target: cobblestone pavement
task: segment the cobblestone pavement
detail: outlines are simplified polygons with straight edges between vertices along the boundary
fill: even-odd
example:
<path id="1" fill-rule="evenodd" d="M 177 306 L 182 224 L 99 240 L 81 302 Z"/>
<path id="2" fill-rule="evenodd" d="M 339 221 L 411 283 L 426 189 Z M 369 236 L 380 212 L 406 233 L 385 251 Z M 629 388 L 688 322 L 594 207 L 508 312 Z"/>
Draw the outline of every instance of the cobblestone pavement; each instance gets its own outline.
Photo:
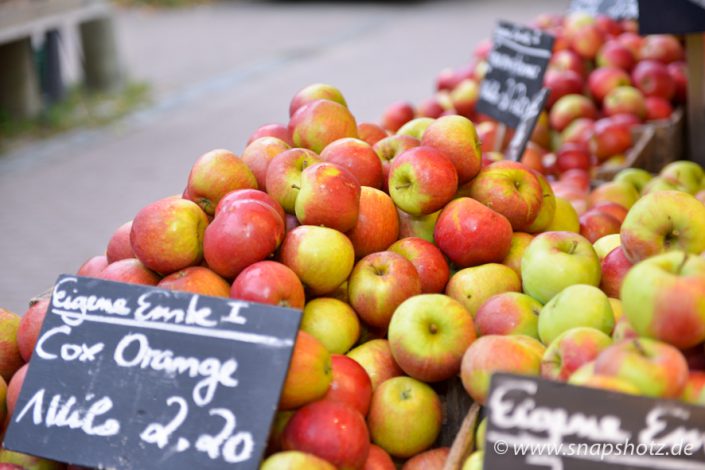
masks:
<path id="1" fill-rule="evenodd" d="M 104 252 L 111 233 L 144 205 L 160 197 L 182 192 L 193 159 L 209 149 L 222 147 L 241 153 L 248 135 L 259 125 L 270 122 L 286 122 L 289 98 L 300 88 L 312 82 L 327 82 L 340 87 L 358 121 L 376 120 L 386 105 L 400 99 L 418 101 L 430 95 L 436 73 L 444 67 L 466 64 L 475 43 L 489 35 L 497 18 L 526 22 L 537 13 L 564 9 L 567 0 L 468 0 L 460 1 L 397 2 L 388 4 L 365 3 L 233 1 L 177 10 L 118 10 L 116 17 L 122 56 L 132 78 L 150 81 L 155 93 L 154 105 L 105 129 L 79 131 L 30 145 L 0 157 L 0 257 L 3 267 L 0 277 L 0 305 L 22 314 L 29 298 L 50 286 L 59 273 L 74 272 L 86 258 Z"/>

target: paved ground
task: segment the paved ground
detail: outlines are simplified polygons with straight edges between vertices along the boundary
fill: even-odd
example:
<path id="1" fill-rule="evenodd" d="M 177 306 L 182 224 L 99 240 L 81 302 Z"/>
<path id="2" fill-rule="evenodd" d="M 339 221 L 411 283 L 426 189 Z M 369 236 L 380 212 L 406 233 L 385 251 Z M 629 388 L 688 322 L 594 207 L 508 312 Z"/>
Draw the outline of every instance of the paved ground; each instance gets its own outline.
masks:
<path id="1" fill-rule="evenodd" d="M 342 89 L 357 120 L 376 120 L 386 105 L 398 99 L 420 100 L 430 94 L 435 74 L 444 67 L 465 64 L 475 44 L 490 33 L 496 18 L 526 21 L 539 12 L 562 10 L 568 1 L 554 0 L 467 0 L 385 4 L 359 3 L 234 1 L 175 11 L 130 10 L 117 12 L 117 25 L 125 63 L 133 77 L 150 81 L 155 89 L 155 105 L 106 129 L 75 132 L 0 156 L 0 257 L 3 267 L 0 277 L 0 305 L 22 314 L 29 298 L 49 287 L 59 273 L 74 272 L 86 258 L 103 252 L 112 231 L 152 200 L 182 191 L 191 164 L 199 154 L 220 146 L 240 153 L 250 132 L 267 122 L 286 122 L 289 98 L 304 85 L 314 82 L 328 82 Z"/>

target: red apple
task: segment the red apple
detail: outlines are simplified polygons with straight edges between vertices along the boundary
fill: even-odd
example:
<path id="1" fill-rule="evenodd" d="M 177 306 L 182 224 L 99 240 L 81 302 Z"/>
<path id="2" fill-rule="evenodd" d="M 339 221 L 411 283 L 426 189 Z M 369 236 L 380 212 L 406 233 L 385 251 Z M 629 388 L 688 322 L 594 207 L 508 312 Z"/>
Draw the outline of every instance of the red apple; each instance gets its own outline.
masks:
<path id="1" fill-rule="evenodd" d="M 284 223 L 277 211 L 270 206 L 257 200 L 248 199 L 236 202 L 226 211 L 221 211 L 206 229 L 203 241 L 205 259 L 211 269 L 220 275 L 228 279 L 234 278 L 246 267 L 271 255 L 278 247 L 284 235 Z"/>
<path id="2" fill-rule="evenodd" d="M 633 265 L 627 258 L 621 246 L 619 246 L 610 251 L 601 262 L 602 276 L 600 287 L 609 297 L 616 298 L 620 298 L 621 287 L 625 277 Z"/>
<path id="3" fill-rule="evenodd" d="M 320 399 L 326 394 L 332 381 L 332 366 L 330 353 L 314 336 L 299 330 L 292 354 L 289 367 L 280 398 L 279 405 L 280 410 L 291 410 Z"/>
<path id="4" fill-rule="evenodd" d="M 583 79 L 578 73 L 573 70 L 568 69 L 564 70 L 560 69 L 549 69 L 544 76 L 544 85 L 551 90 L 546 106 L 550 109 L 558 100 L 564 96 L 572 94 L 578 94 L 582 93 L 584 85 Z"/>
<path id="5" fill-rule="evenodd" d="M 512 236 L 510 251 L 502 262 L 502 264 L 513 270 L 521 281 L 521 262 L 524 252 L 534 237 L 530 234 L 521 232 L 515 232 Z M 552 222 L 555 217 L 556 208 L 554 203 L 554 215 L 549 222 Z"/>
<path id="6" fill-rule="evenodd" d="M 517 292 L 505 292 L 490 297 L 478 310 L 475 317 L 475 324 L 478 336 L 495 335 L 525 335 L 538 339 L 538 316 L 542 307 L 540 303 L 528 295 Z"/>
<path id="7" fill-rule="evenodd" d="M 345 404 L 358 411 L 362 416 L 366 416 L 369 410 L 372 393 L 372 385 L 369 376 L 363 367 L 354 360 L 346 356 L 334 353 L 331 357 L 333 378 L 330 387 L 323 400 L 337 401 Z"/>
<path id="8" fill-rule="evenodd" d="M 306 225 L 326 226 L 344 232 L 353 228 L 357 222 L 360 204 L 360 185 L 355 177 L 344 168 L 332 163 L 323 162 L 308 167 L 302 171 L 301 176 L 300 190 L 295 203 L 295 213 L 301 224 Z"/>
<path id="9" fill-rule="evenodd" d="M 458 182 L 458 175 L 453 162 L 440 151 L 432 147 L 423 146 L 413 148 L 394 158 L 390 166 L 388 183 L 390 195 L 399 208 L 412 215 L 428 215 L 444 207 L 452 198 L 457 190 Z"/>
<path id="10" fill-rule="evenodd" d="M 569 49 L 563 49 L 555 52 L 550 59 L 548 69 L 551 70 L 570 70 L 582 77 L 585 77 L 586 73 L 585 62 L 577 53 Z"/>
<path id="11" fill-rule="evenodd" d="M 646 97 L 646 120 L 649 121 L 669 119 L 674 111 L 670 101 L 659 97 Z"/>
<path id="12" fill-rule="evenodd" d="M 186 189 L 184 193 L 184 198 L 193 201 L 208 215 L 213 215 L 216 207 L 221 198 L 226 194 L 237 189 L 257 189 L 258 185 L 257 179 L 248 166 L 243 160 L 228 150 L 218 149 L 206 153 L 199 157 L 193 165 L 189 174 Z"/>
<path id="13" fill-rule="evenodd" d="M 387 326 L 395 310 L 402 302 L 408 298 L 421 293 L 421 284 L 419 276 L 413 264 L 401 255 L 388 251 L 383 251 L 366 256 L 357 263 L 350 276 L 348 286 L 350 303 L 363 321 L 372 326 L 383 327 Z"/>
<path id="14" fill-rule="evenodd" d="M 443 470 L 447 459 L 450 453 L 450 448 L 446 447 L 440 447 L 423 452 L 416 455 L 404 463 L 401 470 Z"/>
<path id="15" fill-rule="evenodd" d="M 274 157 L 270 163 L 267 170 L 266 183 L 267 192 L 273 199 L 277 201 L 286 212 L 292 214 L 295 212 L 295 204 L 299 191 L 301 183 L 301 175 L 304 169 L 322 161 L 316 153 L 306 149 L 294 148 L 283 152 Z"/>
<path id="16" fill-rule="evenodd" d="M 674 96 L 676 89 L 676 85 L 667 68 L 663 63 L 653 60 L 642 60 L 637 64 L 632 73 L 633 84 L 642 92 L 645 97 L 659 97 L 670 101 Z"/>
<path id="17" fill-rule="evenodd" d="M 604 43 L 597 56 L 596 60 L 599 67 L 615 67 L 628 72 L 631 71 L 636 63 L 636 58 L 631 50 L 617 39 L 613 40 L 610 40 Z"/>
<path id="18" fill-rule="evenodd" d="M 17 336 L 21 321 L 21 318 L 15 313 L 0 307 L 0 375 L 5 383 L 9 381 L 14 373 L 21 367 L 24 362 L 18 346 Z"/>
<path id="19" fill-rule="evenodd" d="M 615 121 L 610 118 L 604 118 L 595 122 L 593 130 L 593 134 L 590 140 L 590 151 L 601 161 L 615 155 L 625 153 L 633 144 L 632 135 L 630 127 Z"/>
<path id="20" fill-rule="evenodd" d="M 228 282 L 210 269 L 200 266 L 194 266 L 178 271 L 167 276 L 160 280 L 157 286 L 164 289 L 184 292 L 188 292 L 201 295 L 221 297 L 229 297 L 230 290 L 230 286 Z"/>
<path id="21" fill-rule="evenodd" d="M 687 99 L 688 80 L 687 65 L 684 61 L 676 61 L 668 64 L 667 69 L 675 84 L 675 93 L 674 98 L 677 103 L 685 103 Z"/>
<path id="22" fill-rule="evenodd" d="M 607 235 L 619 233 L 621 224 L 619 220 L 607 213 L 592 209 L 586 212 L 580 216 L 580 233 L 592 243 Z"/>
<path id="23" fill-rule="evenodd" d="M 369 450 L 368 457 L 362 470 L 396 470 L 396 467 L 393 461 L 387 452 L 377 445 L 371 444 Z"/>
<path id="24" fill-rule="evenodd" d="M 260 127 L 252 133 L 248 139 L 247 144 L 248 145 L 260 138 L 267 137 L 273 137 L 281 140 L 290 146 L 294 145 L 288 126 L 281 124 L 267 124 Z"/>
<path id="25" fill-rule="evenodd" d="M 203 239 L 208 220 L 202 209 L 193 202 L 185 199 L 166 198 L 157 201 L 141 209 L 135 217 L 132 224 L 130 235 L 130 242 L 136 256 L 146 267 L 160 273 L 167 274 L 191 266 L 199 264 L 203 257 Z"/>
<path id="26" fill-rule="evenodd" d="M 284 141 L 275 137 L 262 137 L 248 144 L 244 150 L 241 157 L 250 169 L 255 177 L 257 182 L 257 187 L 263 191 L 267 191 L 266 180 L 267 170 L 271 162 L 276 156 L 285 151 L 290 149 L 290 145 Z"/>
<path id="27" fill-rule="evenodd" d="M 590 154 L 585 145 L 571 143 L 562 145 L 556 155 L 556 160 L 555 167 L 559 174 L 562 174 L 571 170 L 581 170 L 587 172 L 592 168 L 592 160 Z"/>
<path id="28" fill-rule="evenodd" d="M 480 86 L 477 80 L 468 78 L 462 80 L 454 87 L 450 93 L 450 97 L 453 107 L 458 114 L 469 119 L 474 117 L 476 105 L 479 98 Z"/>
<path id="29" fill-rule="evenodd" d="M 648 35 L 643 40 L 640 51 L 640 60 L 655 60 L 667 64 L 677 61 L 684 60 L 685 53 L 683 47 L 677 38 L 672 35 Z"/>
<path id="30" fill-rule="evenodd" d="M 445 111 L 445 109 L 437 97 L 433 96 L 435 97 L 428 98 L 421 102 L 417 107 L 417 113 L 419 117 L 429 117 L 435 119 L 440 117 Z"/>
<path id="31" fill-rule="evenodd" d="M 365 369 L 371 380 L 373 390 L 377 389 L 379 385 L 392 378 L 403 375 L 403 372 L 394 359 L 391 352 L 388 341 L 380 338 L 371 340 L 363 343 L 347 353 L 347 357 L 351 358 L 360 364 Z"/>
<path id="32" fill-rule="evenodd" d="M 623 26 L 619 21 L 606 15 L 598 14 L 596 17 L 596 24 L 606 37 L 615 37 L 619 35 L 624 31 Z"/>
<path id="33" fill-rule="evenodd" d="M 100 273 L 104 269 L 109 265 L 106 255 L 100 255 L 92 257 L 82 264 L 78 270 L 76 275 L 91 277 L 98 277 Z"/>
<path id="34" fill-rule="evenodd" d="M 622 69 L 613 67 L 600 67 L 591 72 L 588 79 L 588 87 L 591 94 L 598 103 L 602 103 L 610 91 L 620 86 L 630 86 L 632 82 L 628 73 Z"/>
<path id="35" fill-rule="evenodd" d="M 391 198 L 382 191 L 364 185 L 361 189 L 360 202 L 360 212 L 355 226 L 346 234 L 354 246 L 356 258 L 360 258 L 372 253 L 386 250 L 398 238 L 399 230 L 399 219 L 396 208 Z"/>
<path id="36" fill-rule="evenodd" d="M 579 144 L 580 148 L 585 148 L 593 134 L 595 120 L 588 118 L 578 118 L 573 121 L 565 128 L 561 134 L 561 144 L 563 145 L 571 143 Z"/>
<path id="37" fill-rule="evenodd" d="M 350 138 L 344 138 L 331 143 L 322 151 L 320 157 L 326 162 L 336 164 L 348 170 L 358 181 L 360 185 L 376 188 L 381 188 L 383 183 L 383 174 L 382 163 L 371 145 L 362 140 Z"/>
<path id="38" fill-rule="evenodd" d="M 551 342 L 542 359 L 541 368 L 541 375 L 552 380 L 567 381 L 575 371 L 584 365 L 595 360 L 600 353 L 612 344 L 612 339 L 606 334 L 598 329 L 587 327 L 577 327 L 565 331 Z"/>
<path id="39" fill-rule="evenodd" d="M 604 99 L 603 108 L 604 113 L 608 116 L 612 116 L 616 114 L 626 113 L 637 115 L 640 119 L 644 119 L 646 115 L 646 108 L 644 96 L 638 89 L 630 86 L 619 86 L 610 91 Z"/>
<path id="40" fill-rule="evenodd" d="M 397 211 L 399 218 L 399 238 L 417 237 L 433 243 L 434 239 L 434 230 L 436 222 L 441 211 L 438 211 L 425 216 L 413 216 L 397 209 Z"/>
<path id="41" fill-rule="evenodd" d="M 111 237 L 106 250 L 106 257 L 109 264 L 119 260 L 129 258 L 136 258 L 130 242 L 130 234 L 132 226 L 132 220 L 118 227 Z"/>
<path id="42" fill-rule="evenodd" d="M 449 278 L 449 267 L 445 258 L 439 249 L 431 243 L 423 239 L 416 237 L 409 237 L 401 239 L 390 246 L 388 250 L 397 253 L 403 256 L 413 264 L 419 275 L 422 293 L 440 293 L 444 290 Z"/>
<path id="43" fill-rule="evenodd" d="M 336 102 L 327 100 L 315 100 L 299 108 L 290 119 L 289 127 L 295 147 L 303 147 L 319 153 L 330 143 L 342 138 L 351 137 L 357 138 L 357 125 L 354 117 L 346 107 Z"/>
<path id="44" fill-rule="evenodd" d="M 216 207 L 215 214 L 216 218 L 221 212 L 226 212 L 237 205 L 238 201 L 249 200 L 253 200 L 258 201 L 267 205 L 274 209 L 281 219 L 286 222 L 286 215 L 281 205 L 268 194 L 260 190 L 246 189 L 242 189 L 231 192 L 224 196 Z"/>
<path id="45" fill-rule="evenodd" d="M 373 148 L 382 162 L 383 172 L 383 188 L 386 192 L 388 188 L 388 181 L 389 169 L 392 161 L 398 156 L 408 150 L 420 146 L 420 141 L 413 137 L 405 135 L 394 135 L 383 139 L 374 144 Z"/>
<path id="46" fill-rule="evenodd" d="M 526 230 L 535 220 L 540 210 L 543 200 L 543 194 L 541 185 L 537 177 L 526 167 L 520 163 L 509 161 L 503 161 L 494 163 L 483 169 L 472 181 L 469 187 L 469 196 L 501 214 L 507 218 L 515 231 Z"/>
<path id="47" fill-rule="evenodd" d="M 128 258 L 111 263 L 99 273 L 96 277 L 106 280 L 135 284 L 149 285 L 156 286 L 160 280 L 160 276 L 156 273 L 149 269 L 141 262 L 137 259 L 133 258 Z"/>
<path id="48" fill-rule="evenodd" d="M 266 260 L 254 263 L 243 270 L 235 279 L 230 290 L 230 298 L 299 309 L 303 309 L 305 302 L 304 288 L 295 273 L 288 267 L 280 263 Z"/>
<path id="49" fill-rule="evenodd" d="M 413 104 L 404 101 L 400 101 L 390 104 L 384 111 L 381 120 L 381 126 L 388 131 L 395 132 L 405 124 L 416 117 L 416 113 Z"/>
<path id="50" fill-rule="evenodd" d="M 29 362 L 17 370 L 9 382 L 7 389 L 6 399 L 7 411 L 7 416 L 12 416 L 27 373 Z"/>
<path id="51" fill-rule="evenodd" d="M 572 49 L 585 59 L 594 59 L 605 41 L 605 36 L 598 26 L 597 24 L 586 24 L 574 30 L 576 31 L 567 35 Z"/>
<path id="52" fill-rule="evenodd" d="M 475 266 L 481 264 L 493 262 L 501 262 L 506 256 L 511 246 L 512 230 L 510 222 L 502 215 L 488 208 L 479 202 L 469 198 L 460 198 L 452 201 L 442 211 L 435 226 L 434 235 L 436 244 L 447 257 L 460 267 Z"/>
<path id="53" fill-rule="evenodd" d="M 557 101 L 551 109 L 549 117 L 552 127 L 558 131 L 562 131 L 574 120 L 578 118 L 589 118 L 594 119 L 597 115 L 597 111 L 592 101 L 585 96 L 577 94 L 565 95 Z"/>
<path id="54" fill-rule="evenodd" d="M 314 101 L 321 100 L 328 100 L 333 101 L 343 106 L 347 107 L 347 103 L 340 90 L 331 85 L 320 83 L 316 83 L 307 86 L 297 92 L 291 100 L 289 108 L 289 117 L 293 116 L 298 109 Z"/>
<path id="55" fill-rule="evenodd" d="M 366 122 L 358 123 L 357 130 L 360 141 L 361 140 L 366 142 L 373 147 L 376 143 L 385 138 L 388 137 L 388 133 L 378 124 Z"/>
<path id="56" fill-rule="evenodd" d="M 641 56 L 641 50 L 644 40 L 645 39 L 635 32 L 627 31 L 619 35 L 616 39 L 619 43 L 626 47 L 632 54 L 636 60 L 639 60 Z"/>
<path id="57" fill-rule="evenodd" d="M 296 412 L 287 425 L 282 436 L 282 445 L 285 450 L 295 450 L 310 453 L 324 459 L 333 464 L 340 470 L 354 470 L 362 468 L 367 458 L 369 450 L 369 433 L 363 416 L 356 410 L 346 404 L 334 401 L 322 400 L 305 406 Z"/>
<path id="58" fill-rule="evenodd" d="M 498 123 L 491 121 L 484 121 L 479 123 L 478 122 L 476 129 L 481 146 L 482 152 L 489 152 L 497 150 L 498 128 Z M 506 132 L 504 138 L 499 147 L 500 150 L 506 148 L 510 140 L 509 132 Z"/>

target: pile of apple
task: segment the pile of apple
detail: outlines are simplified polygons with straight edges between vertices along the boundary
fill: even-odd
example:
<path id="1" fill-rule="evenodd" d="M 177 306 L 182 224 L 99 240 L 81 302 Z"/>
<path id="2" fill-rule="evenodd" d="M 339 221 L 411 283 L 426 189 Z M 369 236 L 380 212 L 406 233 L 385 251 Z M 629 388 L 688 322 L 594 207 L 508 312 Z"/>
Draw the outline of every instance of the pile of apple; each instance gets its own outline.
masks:
<path id="1" fill-rule="evenodd" d="M 669 35 L 639 36 L 636 32 L 637 26 L 634 21 L 618 21 L 602 16 L 594 17 L 581 13 L 574 13 L 566 16 L 547 14 L 536 18 L 533 25 L 555 36 L 554 51 L 544 79 L 546 87 L 551 90 L 546 110 L 540 118 L 529 145 L 522 158 L 523 163 L 543 173 L 558 176 L 570 169 L 592 170 L 601 165 L 613 168 L 624 167 L 625 155 L 634 143 L 632 129 L 641 124 L 670 118 L 676 105 L 686 102 L 687 77 L 682 44 L 676 37 Z M 381 121 L 385 128 L 396 131 L 413 119 L 419 126 L 429 118 L 458 113 L 476 122 L 483 150 L 489 159 L 502 158 L 491 152 L 505 148 L 511 135 L 507 133 L 503 142 L 497 142 L 498 123 L 475 111 L 481 82 L 488 67 L 487 62 L 491 47 L 491 41 L 485 41 L 476 47 L 472 63 L 460 68 L 443 70 L 437 77 L 435 95 L 416 106 L 408 102 L 394 103 L 387 108 Z"/>
<path id="2" fill-rule="evenodd" d="M 693 162 L 674 162 L 656 177 L 637 169 L 624 170 L 615 180 L 590 192 L 588 171 L 572 168 L 555 181 L 522 163 L 484 159 L 474 122 L 459 114 L 432 118 L 413 132 L 393 133 L 373 123 L 357 123 L 339 89 L 316 83 L 293 96 L 289 124 L 259 127 L 239 157 L 226 150 L 209 151 L 194 161 L 183 194 L 151 202 L 112 235 L 104 254 L 92 258 L 80 267 L 78 275 L 303 309 L 302 320 L 262 469 L 395 469 L 395 461 L 407 470 L 441 468 L 450 449 L 434 447 L 444 419 L 441 400 L 432 385 L 459 376 L 472 400 L 484 404 L 493 372 L 501 371 L 538 376 L 616 391 L 705 404 L 705 260 L 705 206 L 694 195 L 703 198 L 705 171 Z M 12 413 L 49 301 L 38 301 L 20 318 L 4 310 L 0 316 L 0 394 L 7 392 L 7 413 Z M 64 468 L 62 464 L 1 450 L 0 461 L 30 469 Z M 482 450 L 468 458 L 464 469 L 481 469 Z M 567 195 L 582 194 L 574 200 L 555 195 L 552 185 Z"/>

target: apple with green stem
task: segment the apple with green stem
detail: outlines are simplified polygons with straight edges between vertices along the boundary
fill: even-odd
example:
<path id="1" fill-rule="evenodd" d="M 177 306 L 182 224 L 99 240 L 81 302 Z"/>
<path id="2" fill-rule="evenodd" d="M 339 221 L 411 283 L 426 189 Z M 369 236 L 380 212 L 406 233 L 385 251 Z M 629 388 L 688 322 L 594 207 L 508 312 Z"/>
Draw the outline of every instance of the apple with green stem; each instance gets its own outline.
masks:
<path id="1" fill-rule="evenodd" d="M 406 300 L 396 309 L 389 325 L 388 337 L 391 350 L 397 364 L 410 376 L 425 382 L 437 382 L 450 378 L 458 373 L 463 354 L 476 337 L 472 318 L 461 304 L 450 297 L 440 294 L 421 294 Z"/>
<path id="2" fill-rule="evenodd" d="M 295 203 L 301 187 L 301 177 L 302 173 L 306 168 L 321 162 L 320 157 L 315 153 L 306 149 L 294 148 L 280 153 L 272 159 L 267 169 L 266 183 L 267 193 L 278 202 L 287 213 L 292 214 L 295 212 Z"/>

